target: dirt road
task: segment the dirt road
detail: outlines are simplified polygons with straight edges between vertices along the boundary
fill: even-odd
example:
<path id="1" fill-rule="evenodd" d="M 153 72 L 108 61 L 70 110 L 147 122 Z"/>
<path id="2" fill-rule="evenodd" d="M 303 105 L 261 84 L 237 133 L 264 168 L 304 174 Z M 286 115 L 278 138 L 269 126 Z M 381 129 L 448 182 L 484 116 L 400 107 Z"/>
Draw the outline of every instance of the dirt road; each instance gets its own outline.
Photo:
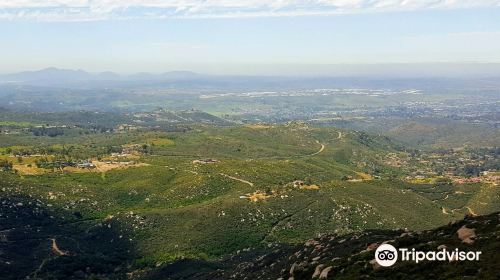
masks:
<path id="1" fill-rule="evenodd" d="M 59 248 L 56 242 L 56 239 L 55 238 L 51 238 L 52 243 L 51 247 L 53 252 L 60 256 L 68 255 L 68 253 L 61 250 Z"/>
<path id="2" fill-rule="evenodd" d="M 316 139 L 316 143 L 317 143 L 321 145 L 320 149 L 316 152 L 308 155 L 309 156 L 314 156 L 320 154 L 322 151 L 323 153 L 323 151 L 325 147 L 325 145 L 321 143 L 317 140 Z"/>
<path id="3" fill-rule="evenodd" d="M 223 173 L 219 173 L 219 174 L 228 178 L 234 180 L 247 184 L 248 184 L 248 185 L 253 187 L 254 185 L 253 183 L 243 179 L 231 176 Z"/>

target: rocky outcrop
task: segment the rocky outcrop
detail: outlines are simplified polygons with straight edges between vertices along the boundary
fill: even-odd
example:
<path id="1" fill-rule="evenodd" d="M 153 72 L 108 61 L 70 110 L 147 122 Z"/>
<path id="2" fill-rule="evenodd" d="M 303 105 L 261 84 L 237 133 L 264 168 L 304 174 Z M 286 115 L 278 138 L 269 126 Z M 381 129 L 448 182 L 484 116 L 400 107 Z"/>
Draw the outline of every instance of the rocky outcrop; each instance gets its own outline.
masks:
<path id="1" fill-rule="evenodd" d="M 458 238 L 464 243 L 469 244 L 473 244 L 474 242 L 475 237 L 476 239 L 475 229 L 471 228 L 469 228 L 464 225 L 458 230 L 457 231 Z"/>
<path id="2" fill-rule="evenodd" d="M 203 266 L 197 265 L 198 268 L 217 267 L 213 271 L 207 272 L 200 269 L 199 273 L 191 273 L 189 279 L 273 279 L 291 279 L 295 280 L 308 279 L 358 279 L 365 278 L 388 279 L 414 279 L 416 274 L 422 279 L 433 279 L 439 274 L 454 279 L 467 277 L 477 279 L 494 279 L 497 275 L 500 246 L 500 212 L 485 216 L 467 217 L 463 220 L 433 230 L 417 231 L 413 232 L 405 230 L 382 230 L 361 232 L 342 236 L 324 235 L 318 238 L 309 240 L 300 245 L 292 246 L 281 244 L 272 244 L 265 248 L 246 249 L 219 262 L 209 263 Z M 446 249 L 452 251 L 456 248 L 467 251 L 482 251 L 480 261 L 462 261 L 459 266 L 456 262 L 398 262 L 389 268 L 380 266 L 374 259 L 374 253 L 378 246 L 386 243 L 393 244 L 396 248 L 403 247 L 425 251 Z M 159 273 L 147 279 L 185 279 Z"/>
<path id="3" fill-rule="evenodd" d="M 323 280 L 328 279 L 330 271 L 332 270 L 332 266 L 330 266 L 322 270 L 320 275 L 319 278 L 321 280 Z"/>

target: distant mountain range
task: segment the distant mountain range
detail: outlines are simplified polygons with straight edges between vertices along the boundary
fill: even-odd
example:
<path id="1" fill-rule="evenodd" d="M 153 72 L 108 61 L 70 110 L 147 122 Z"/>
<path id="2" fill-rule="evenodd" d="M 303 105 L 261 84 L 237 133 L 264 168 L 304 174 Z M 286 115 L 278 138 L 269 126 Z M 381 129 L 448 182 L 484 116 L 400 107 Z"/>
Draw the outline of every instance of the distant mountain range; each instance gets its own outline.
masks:
<path id="1" fill-rule="evenodd" d="M 39 84 L 63 84 L 86 81 L 172 81 L 201 80 L 205 82 L 209 81 L 224 81 L 228 78 L 233 81 L 236 77 L 242 80 L 257 80 L 273 81 L 280 80 L 293 81 L 298 78 L 302 80 L 321 79 L 346 79 L 355 78 L 385 80 L 396 79 L 464 79 L 468 80 L 487 79 L 498 79 L 500 75 L 500 63 L 400 63 L 398 64 L 352 64 L 316 65 L 302 66 L 303 70 L 296 72 L 290 72 L 290 68 L 295 68 L 300 66 L 287 65 L 281 66 L 272 72 L 263 71 L 264 74 L 245 75 L 239 74 L 208 75 L 185 71 L 174 71 L 156 74 L 144 72 L 127 75 L 123 75 L 112 72 L 89 73 L 83 70 L 74 70 L 51 67 L 39 70 L 0 75 L 0 82 L 27 82 Z M 268 73 L 277 73 L 272 75 Z"/>
<path id="2" fill-rule="evenodd" d="M 112 72 L 90 73 L 83 70 L 79 70 L 61 69 L 53 67 L 49 67 L 41 70 L 31 71 L 26 71 L 10 74 L 0 75 L 0 81 L 7 82 L 36 82 L 79 81 L 109 81 L 132 80 L 186 80 L 203 77 L 204 75 L 188 71 L 175 71 L 158 74 L 146 73 L 139 73 L 131 75 L 122 75 Z"/>
<path id="3" fill-rule="evenodd" d="M 426 89 L 451 88 L 457 88 L 461 89 L 466 87 L 484 85 L 489 87 L 500 85 L 498 76 L 492 76 L 484 78 L 460 78 L 430 77 L 424 78 L 416 76 L 409 77 L 393 76 L 355 76 L 345 76 L 349 73 L 348 68 L 346 74 L 337 76 L 319 75 L 294 76 L 238 75 L 215 75 L 203 74 L 187 71 L 174 71 L 156 74 L 146 72 L 124 75 L 112 72 L 105 72 L 93 73 L 82 70 L 61 69 L 53 67 L 49 67 L 41 70 L 29 71 L 0 75 L 0 85 L 15 85 L 20 84 L 31 86 L 97 89 L 108 88 L 153 87 L 161 88 L 166 86 L 191 89 L 195 88 L 225 90 L 277 90 L 323 88 L 414 88 Z"/>

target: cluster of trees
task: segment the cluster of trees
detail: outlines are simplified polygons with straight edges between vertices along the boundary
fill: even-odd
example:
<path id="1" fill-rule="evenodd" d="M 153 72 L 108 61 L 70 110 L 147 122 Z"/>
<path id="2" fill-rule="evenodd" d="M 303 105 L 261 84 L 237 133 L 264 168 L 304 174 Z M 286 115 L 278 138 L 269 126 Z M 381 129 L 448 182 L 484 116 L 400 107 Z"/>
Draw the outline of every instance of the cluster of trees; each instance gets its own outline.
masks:
<path id="1" fill-rule="evenodd" d="M 154 145 L 143 144 L 141 147 L 141 148 L 140 152 L 144 154 L 153 154 L 153 147 Z"/>
<path id="2" fill-rule="evenodd" d="M 374 141 L 373 141 L 372 137 L 368 134 L 363 132 L 360 132 L 358 137 L 358 141 L 363 144 L 367 146 L 368 146 L 372 145 Z"/>
<path id="3" fill-rule="evenodd" d="M 73 162 L 62 158 L 57 158 L 51 161 L 46 158 L 42 158 L 40 159 L 35 161 L 36 166 L 39 168 L 53 169 L 57 168 L 61 168 L 69 166 L 73 166 L 77 165 Z"/>
<path id="4" fill-rule="evenodd" d="M 89 158 L 95 157 L 99 157 L 113 153 L 121 153 L 123 149 L 120 145 L 96 146 L 63 145 L 64 146 L 45 146 L 23 147 L 5 148 L 5 154 L 10 154 L 18 156 L 18 157 L 36 155 L 53 155 L 65 157 L 67 161 L 73 160 L 85 160 Z"/>
<path id="5" fill-rule="evenodd" d="M 463 169 L 464 174 L 468 177 L 473 177 L 480 176 L 478 175 L 483 171 L 481 167 L 472 165 L 466 165 Z"/>
<path id="6" fill-rule="evenodd" d="M 89 130 L 94 133 L 100 133 L 111 132 L 113 131 L 113 127 L 112 126 L 108 126 L 100 125 L 94 124 L 96 125 L 82 126 L 76 126 L 78 127 Z"/>
<path id="7" fill-rule="evenodd" d="M 495 170 L 500 170 L 500 163 L 499 159 L 500 153 L 500 147 L 494 147 L 492 148 L 483 148 L 473 149 L 469 151 L 472 155 L 471 156 L 472 159 L 481 161 L 481 165 L 476 165 L 468 164 L 463 167 L 463 173 L 468 177 L 473 177 L 478 176 L 482 171 Z"/>
<path id="8" fill-rule="evenodd" d="M 5 171 L 11 171 L 13 170 L 13 166 L 12 162 L 11 162 L 7 160 L 0 160 L 0 170 Z"/>
<path id="9" fill-rule="evenodd" d="M 32 135 L 39 136 L 45 136 L 54 137 L 62 135 L 64 135 L 64 129 L 57 127 L 32 127 L 34 128 L 30 128 L 30 132 L 34 134 Z"/>
<path id="10" fill-rule="evenodd" d="M 498 161 L 488 161 L 483 164 L 484 165 L 479 166 L 473 165 L 468 165 L 464 166 L 463 171 L 464 175 L 468 177 L 474 177 L 479 176 L 481 172 L 491 170 L 499 170 L 500 168 L 500 162 Z"/>

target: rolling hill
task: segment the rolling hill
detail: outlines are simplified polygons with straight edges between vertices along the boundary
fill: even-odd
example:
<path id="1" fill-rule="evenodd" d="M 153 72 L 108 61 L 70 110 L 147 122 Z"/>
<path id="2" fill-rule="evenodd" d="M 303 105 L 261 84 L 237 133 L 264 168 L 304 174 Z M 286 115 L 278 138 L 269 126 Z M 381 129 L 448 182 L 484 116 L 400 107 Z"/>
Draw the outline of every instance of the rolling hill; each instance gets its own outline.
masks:
<path id="1" fill-rule="evenodd" d="M 417 185 L 401 180 L 401 170 L 384 164 L 382 155 L 399 152 L 403 147 L 386 137 L 348 130 L 311 127 L 302 123 L 291 123 L 287 125 L 218 126 L 197 124 L 184 131 L 137 131 L 91 134 L 69 132 L 57 137 L 34 136 L 24 132 L 13 135 L 2 135 L 3 139 L 15 138 L 27 150 L 50 146 L 54 158 L 59 152 L 66 158 L 93 151 L 95 164 L 108 165 L 108 169 L 51 168 L 35 175 L 0 172 L 2 251 L 10 254 L 0 256 L 0 262 L 11 274 L 20 273 L 24 276 L 106 277 L 119 278 L 128 273 L 139 275 L 186 257 L 200 261 L 215 261 L 238 252 L 284 244 L 294 246 L 314 237 L 333 234 L 337 236 L 351 235 L 368 230 L 390 230 L 396 228 L 407 228 L 411 230 L 425 230 L 457 220 L 472 209 L 476 215 L 498 211 L 499 190 L 487 184 L 463 185 Z M 125 159 L 109 159 L 108 147 L 122 146 L 122 154 L 137 163 L 120 165 Z M 24 162 L 14 164 L 27 166 L 33 156 L 24 156 Z M 459 191 L 467 194 L 435 198 Z M 27 258 L 20 258 L 26 251 L 35 252 Z M 453 212 L 444 211 L 442 207 L 455 208 Z M 12 156 L 4 155 L 5 160 L 13 160 Z"/>

